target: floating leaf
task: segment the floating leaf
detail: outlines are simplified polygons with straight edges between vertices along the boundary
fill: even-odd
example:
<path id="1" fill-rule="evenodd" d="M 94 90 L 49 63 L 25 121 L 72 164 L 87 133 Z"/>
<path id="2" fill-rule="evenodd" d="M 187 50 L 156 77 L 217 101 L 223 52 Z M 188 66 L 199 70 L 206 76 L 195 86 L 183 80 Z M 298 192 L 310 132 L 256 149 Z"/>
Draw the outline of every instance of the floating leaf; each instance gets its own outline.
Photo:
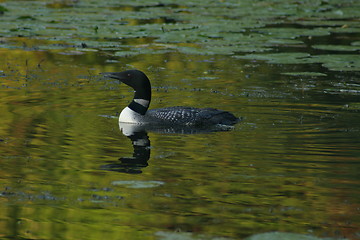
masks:
<path id="1" fill-rule="evenodd" d="M 360 60 L 359 55 L 355 54 L 350 55 L 350 54 L 346 55 L 334 54 L 328 54 L 326 55 L 322 55 L 312 56 L 312 60 L 315 62 L 320 62 L 325 67 L 331 70 L 336 71 L 360 71 Z"/>
<path id="2" fill-rule="evenodd" d="M 360 46 L 356 46 L 340 45 L 313 45 L 312 47 L 316 49 L 332 51 L 355 51 L 360 50 Z"/>
<path id="3" fill-rule="evenodd" d="M 132 48 L 131 50 L 127 50 L 119 51 L 115 52 L 114 56 L 125 57 L 134 56 L 142 54 L 161 54 L 169 52 L 171 50 L 162 49 L 158 50 L 160 49 L 142 48 Z"/>
<path id="4" fill-rule="evenodd" d="M 66 5 L 44 5 L 43 1 L 36 1 L 24 8 L 16 1 L 7 1 L 1 4 L 13 14 L 1 14 L 0 29 L 0 35 L 5 38 L 18 36 L 34 39 L 45 39 L 49 42 L 37 42 L 28 49 L 39 49 L 43 50 L 62 49 L 84 52 L 85 51 L 102 50 L 119 57 L 124 57 L 142 54 L 161 54 L 176 50 L 183 53 L 203 55 L 237 55 L 241 53 L 255 53 L 248 55 L 235 57 L 247 59 L 265 60 L 271 63 L 283 64 L 320 63 L 332 69 L 340 69 L 348 71 L 358 69 L 356 61 L 349 61 L 336 67 L 331 64 L 331 60 L 311 56 L 305 52 L 291 53 L 262 53 L 290 47 L 295 50 L 299 47 L 306 51 L 305 44 L 302 40 L 305 36 L 309 39 L 318 36 L 328 36 L 332 33 L 358 33 L 360 29 L 360 22 L 355 20 L 358 15 L 358 3 L 352 2 L 341 4 L 334 1 L 326 1 L 304 2 L 300 5 L 281 0 L 277 2 L 269 2 L 245 0 L 241 1 L 183 1 L 179 5 L 167 0 L 160 4 L 156 1 L 121 1 L 110 0 L 105 2 L 87 1 L 80 1 Z M 351 46 L 337 45 L 314 45 L 313 48 L 325 51 L 358 51 L 359 44 L 355 42 Z M 22 45 L 9 42 L 2 42 L 2 47 L 21 49 Z M 162 47 L 154 46 L 155 43 L 165 45 Z"/>
<path id="5" fill-rule="evenodd" d="M 158 187 L 164 184 L 164 182 L 160 181 L 138 181 L 134 180 L 132 181 L 113 181 L 112 184 L 115 185 L 120 185 L 124 186 L 128 188 L 151 188 Z"/>
<path id="6" fill-rule="evenodd" d="M 264 233 L 256 234 L 245 239 L 246 240 L 332 240 L 332 238 L 320 238 L 313 236 L 305 234 L 290 233 L 280 232 L 271 232 L 267 233 Z M 339 240 L 341 240 L 341 239 L 336 238 Z M 346 240 L 347 239 L 342 239 L 342 240 Z"/>
<path id="7" fill-rule="evenodd" d="M 25 16 L 21 16 L 16 19 L 23 20 L 35 20 L 37 19 L 33 17 L 28 15 L 23 15 Z"/>
<path id="8" fill-rule="evenodd" d="M 242 59 L 262 60 L 269 61 L 267 62 L 278 64 L 295 64 L 306 63 L 311 62 L 310 55 L 311 54 L 303 53 L 269 53 L 265 54 L 250 54 L 243 56 L 236 56 L 234 57 Z"/>
<path id="9" fill-rule="evenodd" d="M 231 240 L 230 238 L 218 237 L 214 237 L 209 235 L 201 234 L 196 234 L 189 232 L 171 232 L 159 231 L 155 233 L 156 236 L 160 238 L 160 240 Z"/>
<path id="10" fill-rule="evenodd" d="M 288 28 L 261 28 L 257 30 L 259 32 L 263 34 L 266 34 L 273 37 L 273 38 L 280 39 L 282 38 L 287 39 L 294 39 L 301 36 L 323 36 L 331 34 L 328 28 L 317 27 L 319 28 L 309 29 Z"/>
<path id="11" fill-rule="evenodd" d="M 250 54 L 243 56 L 233 56 L 241 59 L 245 59 L 262 60 L 270 62 L 268 63 L 281 64 L 308 64 L 321 63 L 325 67 L 331 70 L 338 71 L 360 71 L 360 59 L 358 55 L 350 55 L 330 54 L 310 56 L 310 54 L 302 53 L 272 53 L 268 54 Z"/>
<path id="12" fill-rule="evenodd" d="M 316 72 L 287 72 L 285 73 L 281 73 L 282 75 L 295 76 L 327 76 L 327 74 Z"/>
<path id="13" fill-rule="evenodd" d="M 0 5 L 0 14 L 4 14 L 3 13 L 8 11 L 8 9 Z"/>

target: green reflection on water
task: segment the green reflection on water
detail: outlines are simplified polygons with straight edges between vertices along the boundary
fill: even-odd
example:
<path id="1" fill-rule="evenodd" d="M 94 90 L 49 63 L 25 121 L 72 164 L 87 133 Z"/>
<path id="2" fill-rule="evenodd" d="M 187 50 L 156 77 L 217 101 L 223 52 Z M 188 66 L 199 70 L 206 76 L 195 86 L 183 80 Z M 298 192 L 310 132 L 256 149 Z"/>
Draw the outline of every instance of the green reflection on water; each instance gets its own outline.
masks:
<path id="1" fill-rule="evenodd" d="M 149 133 L 151 144 L 149 164 L 140 175 L 134 175 L 101 170 L 102 165 L 132 154 L 131 141 L 119 132 L 116 119 L 102 117 L 99 115 L 115 115 L 131 100 L 133 93 L 125 86 L 96 76 L 97 72 L 118 70 L 118 63 L 105 64 L 106 58 L 97 58 L 95 53 L 76 55 L 62 55 L 57 52 L 29 52 L 18 50 L 2 50 L 4 56 L 1 98 L 2 115 L 0 133 L 1 138 L 0 147 L 2 167 L 1 217 L 3 238 L 16 237 L 54 239 L 95 239 L 101 236 L 116 239 L 158 239 L 157 231 L 181 231 L 233 238 L 245 237 L 258 232 L 279 231 L 306 233 L 310 230 L 320 235 L 326 232 L 333 237 L 338 230 L 346 234 L 345 229 L 356 229 L 347 219 L 356 222 L 357 182 L 358 137 L 359 125 L 353 121 L 358 114 L 358 108 L 346 110 L 343 98 L 351 99 L 352 95 L 328 96 L 332 101 L 318 95 L 318 87 L 310 88 L 311 82 L 325 76 L 301 75 L 304 86 L 299 89 L 280 85 L 275 89 L 273 84 L 296 81 L 297 75 L 287 78 L 279 74 L 287 68 L 270 68 L 265 65 L 249 64 L 220 57 L 169 55 L 145 55 L 127 59 L 128 63 L 140 69 L 147 69 L 153 82 L 154 98 L 153 107 L 176 105 L 211 106 L 228 110 L 245 117 L 245 121 L 229 132 L 189 135 Z M 147 188 L 131 188 L 121 183 L 143 182 Z M 170 59 L 164 68 L 148 68 L 146 64 L 158 67 L 165 57 Z M 262 79 L 262 74 L 279 71 L 270 83 L 271 78 Z M 81 59 L 82 66 L 73 65 Z M 153 61 L 144 61 L 147 57 Z"/>

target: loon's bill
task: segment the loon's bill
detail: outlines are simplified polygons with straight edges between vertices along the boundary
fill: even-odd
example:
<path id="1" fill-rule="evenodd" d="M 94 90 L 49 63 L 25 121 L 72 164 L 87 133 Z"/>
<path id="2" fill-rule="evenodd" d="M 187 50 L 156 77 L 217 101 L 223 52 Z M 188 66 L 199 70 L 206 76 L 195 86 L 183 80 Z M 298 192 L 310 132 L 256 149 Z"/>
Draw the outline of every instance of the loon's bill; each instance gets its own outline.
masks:
<path id="1" fill-rule="evenodd" d="M 151 101 L 151 86 L 150 81 L 146 75 L 142 71 L 136 70 L 129 70 L 121 72 L 116 72 L 102 73 L 104 76 L 116 79 L 131 87 L 135 90 L 134 98 L 130 104 L 121 111 L 119 118 L 119 122 L 135 124 L 153 124 L 173 126 L 199 126 L 222 125 L 233 125 L 240 121 L 240 119 L 229 112 L 212 108 L 199 108 L 179 106 L 154 109 L 148 109 Z"/>

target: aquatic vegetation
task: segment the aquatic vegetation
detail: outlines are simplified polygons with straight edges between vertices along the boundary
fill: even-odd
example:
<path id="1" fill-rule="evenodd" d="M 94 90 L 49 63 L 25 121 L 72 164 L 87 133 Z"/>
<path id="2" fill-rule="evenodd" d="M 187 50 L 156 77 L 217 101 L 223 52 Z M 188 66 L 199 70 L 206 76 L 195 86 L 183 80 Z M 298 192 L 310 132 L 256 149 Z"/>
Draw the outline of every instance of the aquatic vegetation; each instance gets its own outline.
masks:
<path id="1" fill-rule="evenodd" d="M 70 1 L 63 4 L 46 4 L 41 1 L 34 1 L 23 8 L 20 1 L 9 1 L 3 3 L 0 25 L 0 37 L 25 37 L 35 39 L 45 39 L 50 42 L 39 42 L 34 47 L 44 50 L 48 49 L 61 48 L 61 46 L 52 44 L 51 40 L 63 42 L 64 46 L 73 47 L 83 46 L 79 51 L 85 51 L 89 48 L 105 51 L 118 57 L 125 57 L 143 54 L 162 53 L 172 51 L 178 51 L 184 53 L 206 55 L 229 55 L 242 56 L 250 53 L 273 52 L 279 47 L 294 48 L 308 44 L 303 40 L 323 36 L 332 38 L 333 34 L 344 34 L 359 33 L 360 23 L 356 20 L 360 3 L 356 1 L 345 1 L 341 3 L 335 0 L 310 2 L 306 1 L 293 3 L 283 0 L 274 2 L 252 1 L 182 1 L 180 5 L 169 1 L 164 1 L 160 4 L 156 1 L 122 1 L 121 4 L 114 0 L 96 3 L 92 1 Z M 312 48 L 325 51 L 344 51 L 349 52 L 360 51 L 356 45 L 335 44 L 314 44 Z M 302 58 L 293 58 L 293 53 L 290 53 L 291 63 L 311 63 L 315 61 L 321 63 L 326 67 L 331 66 L 326 58 L 316 57 L 310 61 L 306 61 Z M 152 47 L 150 43 L 173 44 L 170 48 L 165 47 L 160 50 Z M 360 68 L 356 62 L 350 67 L 338 67 L 335 69 L 347 71 Z M 142 38 L 148 46 L 141 46 L 131 39 Z M 14 42 L 2 42 L 1 47 L 14 47 Z M 180 46 L 190 42 L 192 46 Z M 284 61 L 277 61 L 282 64 L 288 64 Z M 332 58 L 333 54 L 326 57 Z"/>
<path id="2" fill-rule="evenodd" d="M 338 238 L 335 239 L 333 238 L 320 238 L 313 236 L 305 234 L 286 233 L 284 232 L 270 232 L 268 233 L 263 233 L 254 235 L 247 238 L 244 240 L 347 240 L 343 238 L 340 239 Z"/>
<path id="3" fill-rule="evenodd" d="M 112 185 L 119 186 L 124 186 L 128 188 L 151 188 L 158 187 L 164 184 L 164 182 L 160 181 L 138 181 L 132 180 L 134 181 L 114 181 L 113 180 Z"/>
<path id="4" fill-rule="evenodd" d="M 295 76 L 327 76 L 326 74 L 317 72 L 288 72 L 286 73 L 282 73 L 282 75 Z"/>
<path id="5" fill-rule="evenodd" d="M 4 14 L 4 12 L 8 11 L 8 9 L 0 5 L 0 14 Z"/>

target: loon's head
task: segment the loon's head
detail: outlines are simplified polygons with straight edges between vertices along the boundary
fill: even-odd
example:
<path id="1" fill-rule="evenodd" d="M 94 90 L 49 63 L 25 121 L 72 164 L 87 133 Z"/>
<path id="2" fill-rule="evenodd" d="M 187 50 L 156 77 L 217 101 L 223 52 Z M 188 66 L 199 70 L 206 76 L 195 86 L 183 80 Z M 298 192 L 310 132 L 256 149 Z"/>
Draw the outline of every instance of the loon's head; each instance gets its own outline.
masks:
<path id="1" fill-rule="evenodd" d="M 148 78 L 142 71 L 136 70 L 126 70 L 128 71 L 118 72 L 102 73 L 106 76 L 112 78 L 117 79 L 122 82 L 131 87 L 135 90 L 135 94 L 134 99 L 144 99 L 150 101 L 151 99 L 151 86 L 150 82 Z"/>

